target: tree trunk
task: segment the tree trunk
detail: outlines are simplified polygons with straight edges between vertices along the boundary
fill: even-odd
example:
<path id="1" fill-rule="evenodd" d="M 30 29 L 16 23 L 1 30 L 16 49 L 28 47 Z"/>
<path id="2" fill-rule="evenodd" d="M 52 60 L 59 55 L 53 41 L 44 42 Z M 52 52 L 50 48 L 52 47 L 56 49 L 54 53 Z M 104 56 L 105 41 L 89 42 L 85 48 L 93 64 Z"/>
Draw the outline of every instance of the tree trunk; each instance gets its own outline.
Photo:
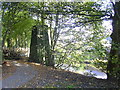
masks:
<path id="1" fill-rule="evenodd" d="M 51 50 L 49 41 L 48 30 L 48 26 L 44 25 L 44 30 L 45 28 L 44 33 L 44 38 L 45 44 L 44 42 L 45 48 L 45 62 L 47 66 L 51 66 L 54 67 L 54 61 Z"/>
<path id="2" fill-rule="evenodd" d="M 0 24 L 0 64 L 2 64 L 3 57 L 2 59 L 3 56 L 2 55 L 2 29 Z"/>
<path id="3" fill-rule="evenodd" d="M 31 39 L 30 50 L 29 60 L 30 62 L 34 62 L 39 63 L 38 55 L 37 48 L 37 26 L 33 26 Z"/>
<path id="4" fill-rule="evenodd" d="M 43 64 L 43 63 L 47 66 L 51 66 L 54 67 L 54 59 L 53 59 L 50 45 L 49 40 L 48 30 L 48 26 L 46 25 L 42 26 L 39 27 L 41 27 L 39 31 L 39 33 L 40 37 L 38 37 L 39 49 L 39 55 L 40 63 Z M 45 58 L 44 60 L 42 59 Z M 43 61 L 44 61 L 45 62 L 43 62 Z"/>
<path id="5" fill-rule="evenodd" d="M 11 44 L 11 39 L 9 38 L 7 38 L 7 48 L 11 48 L 12 47 Z"/>
<path id="6" fill-rule="evenodd" d="M 112 44 L 110 53 L 110 57 L 108 61 L 107 71 L 108 75 L 108 79 L 111 79 L 114 75 L 118 80 L 118 82 L 120 82 L 120 2 L 116 2 L 114 6 L 114 10 L 115 14 L 114 15 L 112 24 L 113 28 L 113 31 L 111 35 L 112 40 Z M 120 86 L 120 83 L 117 84 L 119 84 Z"/>
<path id="7" fill-rule="evenodd" d="M 43 26 L 39 25 L 39 29 L 38 33 L 39 37 L 37 38 L 38 44 L 38 54 L 40 55 L 38 55 L 40 63 L 43 64 L 44 64 L 44 59 L 43 61 L 44 55 L 44 51 L 43 38 L 43 31 L 41 27 Z"/>

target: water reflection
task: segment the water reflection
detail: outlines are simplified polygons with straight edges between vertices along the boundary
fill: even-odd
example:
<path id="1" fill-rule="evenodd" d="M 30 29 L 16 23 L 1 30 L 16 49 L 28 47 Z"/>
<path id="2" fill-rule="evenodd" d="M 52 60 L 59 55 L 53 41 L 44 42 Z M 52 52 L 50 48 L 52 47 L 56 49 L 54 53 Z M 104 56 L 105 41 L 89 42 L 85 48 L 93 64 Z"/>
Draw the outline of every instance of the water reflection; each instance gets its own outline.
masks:
<path id="1" fill-rule="evenodd" d="M 86 64 L 84 69 L 77 69 L 73 67 L 69 67 L 69 65 L 65 64 L 64 64 L 59 68 L 63 69 L 73 72 L 81 74 L 86 76 L 90 76 L 102 79 L 107 79 L 107 74 L 96 68 L 91 66 L 89 66 Z"/>
<path id="2" fill-rule="evenodd" d="M 77 73 L 88 76 L 91 76 L 102 79 L 107 79 L 107 77 L 106 73 L 102 72 L 97 70 L 98 71 L 94 70 L 91 70 L 93 71 L 86 69 L 82 71 L 81 70 L 77 71 Z"/>

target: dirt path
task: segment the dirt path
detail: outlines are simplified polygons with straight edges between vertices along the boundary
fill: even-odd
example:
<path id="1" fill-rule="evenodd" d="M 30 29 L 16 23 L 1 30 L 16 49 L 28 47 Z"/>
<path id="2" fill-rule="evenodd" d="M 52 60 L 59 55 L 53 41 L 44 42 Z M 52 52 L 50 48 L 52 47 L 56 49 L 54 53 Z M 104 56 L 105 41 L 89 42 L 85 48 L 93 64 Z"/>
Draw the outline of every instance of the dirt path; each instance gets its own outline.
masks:
<path id="1" fill-rule="evenodd" d="M 2 88 L 16 88 L 22 85 L 24 85 L 24 83 L 25 83 L 32 79 L 37 73 L 37 72 L 34 68 L 27 64 L 21 63 L 13 62 L 14 66 L 13 67 L 9 67 L 9 69 L 12 69 L 10 70 L 12 71 L 9 70 L 10 73 L 13 73 L 8 76 L 6 72 L 5 74 L 3 73 Z M 12 70 L 14 70 L 15 67 L 15 71 L 13 71 Z M 6 68 L 5 70 L 7 70 Z"/>
<path id="2" fill-rule="evenodd" d="M 48 67 L 33 63 L 18 62 L 14 62 L 14 64 L 16 67 L 16 71 L 10 76 L 4 79 L 3 79 L 2 83 L 3 83 L 2 87 L 5 88 L 5 87 L 14 88 L 18 88 L 16 87 L 23 88 L 82 88 L 80 87 L 85 88 L 102 88 L 102 87 L 104 88 L 109 87 L 114 88 L 119 87 L 116 85 L 118 84 L 114 82 L 110 82 L 106 80 L 97 79 L 92 77 L 88 77 L 83 75 L 70 72 L 62 70 L 53 69 L 49 67 Z"/>

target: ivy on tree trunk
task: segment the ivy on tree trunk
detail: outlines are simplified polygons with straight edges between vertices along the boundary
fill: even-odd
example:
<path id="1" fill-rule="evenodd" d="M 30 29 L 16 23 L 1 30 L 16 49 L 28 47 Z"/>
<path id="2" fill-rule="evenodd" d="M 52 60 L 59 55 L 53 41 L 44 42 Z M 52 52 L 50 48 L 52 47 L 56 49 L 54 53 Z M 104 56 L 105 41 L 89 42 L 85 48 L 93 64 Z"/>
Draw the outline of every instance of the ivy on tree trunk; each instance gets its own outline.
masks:
<path id="1" fill-rule="evenodd" d="M 37 48 L 37 26 L 33 26 L 31 40 L 30 51 L 29 60 L 30 62 L 34 62 L 39 63 L 38 55 Z"/>
<path id="2" fill-rule="evenodd" d="M 115 77 L 119 80 L 117 81 L 120 82 L 120 7 L 119 9 L 120 5 L 120 2 L 116 2 L 114 6 L 114 13 L 115 13 L 113 17 L 113 23 L 112 21 L 113 31 L 111 35 L 112 40 L 112 44 L 110 54 L 110 58 L 109 58 L 107 67 L 108 79 L 112 79 L 110 78 Z M 120 83 L 119 84 L 120 86 Z"/>

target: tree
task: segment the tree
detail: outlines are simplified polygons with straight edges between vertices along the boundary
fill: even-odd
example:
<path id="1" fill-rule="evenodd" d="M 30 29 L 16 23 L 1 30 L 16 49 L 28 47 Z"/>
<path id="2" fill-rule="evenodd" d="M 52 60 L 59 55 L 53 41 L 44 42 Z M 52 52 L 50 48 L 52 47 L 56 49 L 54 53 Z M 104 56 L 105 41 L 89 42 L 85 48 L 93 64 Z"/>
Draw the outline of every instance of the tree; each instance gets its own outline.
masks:
<path id="1" fill-rule="evenodd" d="M 2 25 L 1 24 L 2 18 L 0 18 L 0 64 L 2 64 Z M 1 13 L 0 11 L 0 16 L 2 16 Z M 1 4 L 0 3 L 0 5 L 1 5 Z M 0 10 L 1 10 L 1 9 L 0 8 Z"/>
<path id="2" fill-rule="evenodd" d="M 38 30 L 37 26 L 33 26 L 31 39 L 30 50 L 29 60 L 30 62 L 34 62 L 39 63 L 39 60 L 37 50 L 37 44 L 38 46 L 37 41 L 37 34 L 38 36 L 37 32 L 38 34 Z"/>
<path id="3" fill-rule="evenodd" d="M 120 7 L 119 9 L 120 5 L 120 2 L 115 2 L 115 4 L 113 4 L 114 11 L 114 15 L 112 19 L 113 20 L 112 24 L 113 28 L 113 31 L 111 35 L 112 40 L 112 44 L 110 53 L 110 57 L 108 61 L 107 72 L 108 70 L 108 79 L 112 79 L 110 78 L 115 77 L 119 80 L 117 81 L 120 82 Z M 119 84 L 120 86 L 120 83 Z"/>

